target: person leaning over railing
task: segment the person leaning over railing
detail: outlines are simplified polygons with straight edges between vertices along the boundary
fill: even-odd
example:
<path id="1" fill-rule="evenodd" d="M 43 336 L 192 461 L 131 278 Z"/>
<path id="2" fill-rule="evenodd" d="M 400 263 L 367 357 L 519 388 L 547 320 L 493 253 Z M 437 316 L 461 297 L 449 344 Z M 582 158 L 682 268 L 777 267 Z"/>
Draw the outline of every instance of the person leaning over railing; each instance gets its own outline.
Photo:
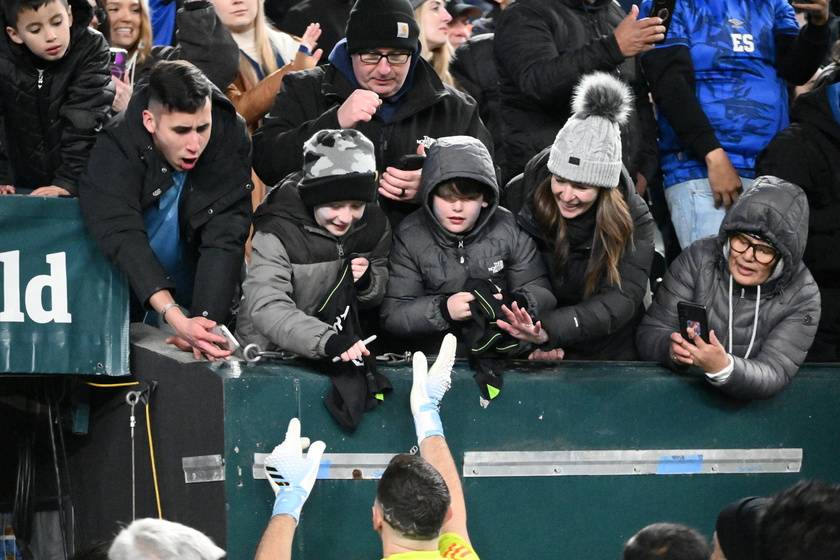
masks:
<path id="1" fill-rule="evenodd" d="M 637 344 L 640 356 L 681 372 L 693 367 L 703 372 L 710 383 L 733 396 L 746 399 L 768 398 L 782 390 L 798 371 L 814 339 L 820 317 L 820 295 L 815 281 L 802 261 L 807 237 L 809 211 L 805 193 L 798 187 L 777 177 L 757 177 L 752 187 L 733 204 L 723 221 L 717 236 L 698 240 L 686 249 L 669 268 L 637 332 Z M 708 343 L 685 325 L 678 324 L 677 304 L 686 301 L 706 307 L 708 327 Z"/>

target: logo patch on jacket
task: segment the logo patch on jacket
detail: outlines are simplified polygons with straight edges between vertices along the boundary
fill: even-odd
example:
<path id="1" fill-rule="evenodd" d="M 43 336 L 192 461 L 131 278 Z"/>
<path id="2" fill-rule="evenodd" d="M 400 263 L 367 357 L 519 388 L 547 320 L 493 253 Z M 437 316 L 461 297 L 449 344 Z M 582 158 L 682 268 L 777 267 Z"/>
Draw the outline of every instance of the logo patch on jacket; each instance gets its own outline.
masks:
<path id="1" fill-rule="evenodd" d="M 492 266 L 488 268 L 488 271 L 494 274 L 498 274 L 500 271 L 504 269 L 504 262 L 501 260 L 494 262 Z"/>

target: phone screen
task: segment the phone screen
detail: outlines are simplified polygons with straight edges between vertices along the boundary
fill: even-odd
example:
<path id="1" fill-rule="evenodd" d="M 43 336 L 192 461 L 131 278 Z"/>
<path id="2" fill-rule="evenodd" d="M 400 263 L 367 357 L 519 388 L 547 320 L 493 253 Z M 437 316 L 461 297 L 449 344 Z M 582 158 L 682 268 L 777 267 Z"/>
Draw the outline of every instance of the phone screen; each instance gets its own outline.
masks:
<path id="1" fill-rule="evenodd" d="M 114 76 L 121 80 L 124 80 L 126 71 L 127 59 L 127 52 L 125 49 L 117 48 L 110 48 L 110 73 Z"/>
<path id="2" fill-rule="evenodd" d="M 688 335 L 688 329 L 694 331 L 695 335 L 700 337 L 704 342 L 709 343 L 708 330 L 708 325 L 705 307 L 689 302 L 678 302 L 678 332 L 688 341 L 692 342 Z"/>

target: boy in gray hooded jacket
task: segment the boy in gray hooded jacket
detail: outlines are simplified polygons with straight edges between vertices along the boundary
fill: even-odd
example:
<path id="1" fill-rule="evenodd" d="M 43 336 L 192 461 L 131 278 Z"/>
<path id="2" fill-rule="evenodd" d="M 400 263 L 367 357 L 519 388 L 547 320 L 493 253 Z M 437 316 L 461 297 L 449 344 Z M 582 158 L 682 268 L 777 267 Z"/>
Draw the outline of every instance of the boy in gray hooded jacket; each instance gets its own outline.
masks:
<path id="1" fill-rule="evenodd" d="M 389 263 L 390 276 L 381 310 L 382 326 L 392 335 L 412 340 L 415 349 L 437 348 L 447 331 L 459 335 L 474 317 L 476 286 L 484 286 L 500 296 L 512 297 L 523 304 L 534 317 L 543 310 L 553 309 L 556 303 L 546 276 L 546 270 L 530 237 L 520 230 L 513 215 L 507 210 L 498 206 L 499 191 L 493 162 L 485 146 L 471 136 L 440 137 L 429 149 L 423 168 L 420 189 L 422 206 L 403 221 L 395 232 Z M 527 346 L 516 346 L 520 354 Z"/>

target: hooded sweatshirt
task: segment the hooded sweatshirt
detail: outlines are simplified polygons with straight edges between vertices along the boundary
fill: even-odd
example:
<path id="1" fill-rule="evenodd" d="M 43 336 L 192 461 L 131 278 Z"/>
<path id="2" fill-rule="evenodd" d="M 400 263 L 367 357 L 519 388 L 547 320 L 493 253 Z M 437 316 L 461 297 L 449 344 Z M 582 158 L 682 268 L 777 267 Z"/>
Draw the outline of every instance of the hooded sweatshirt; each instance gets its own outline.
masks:
<path id="1" fill-rule="evenodd" d="M 805 195 L 797 186 L 775 177 L 760 177 L 731 207 L 721 226 L 718 236 L 699 240 L 686 249 L 670 267 L 637 332 L 637 347 L 642 359 L 655 361 L 673 369 L 678 368 L 670 358 L 670 334 L 678 330 L 677 303 L 683 301 L 692 302 L 706 307 L 709 329 L 713 331 L 732 359 L 732 372 L 722 380 L 707 376 L 711 382 L 730 395 L 744 399 L 768 398 L 779 392 L 797 372 L 814 338 L 820 316 L 820 298 L 816 283 L 802 261 L 807 238 L 809 209 Z M 728 238 L 734 232 L 743 232 L 765 239 L 780 252 L 780 257 L 768 280 L 756 287 L 741 286 L 734 282 L 728 266 Z"/>
<path id="2" fill-rule="evenodd" d="M 534 316 L 553 308 L 555 303 L 546 275 L 546 271 L 533 242 L 517 225 L 513 214 L 498 205 L 499 193 L 493 163 L 486 149 L 474 138 L 463 136 L 439 138 L 429 150 L 423 170 L 420 189 L 423 205 L 403 221 L 395 231 L 389 263 L 390 277 L 381 309 L 382 324 L 387 331 L 399 337 L 426 337 L 430 347 L 436 347 L 439 340 L 456 326 L 443 310 L 447 299 L 455 293 L 466 291 L 469 280 L 490 281 L 504 291 L 519 294 L 527 300 L 527 309 Z M 457 178 L 470 178 L 486 185 L 490 194 L 473 228 L 462 234 L 451 233 L 438 222 L 432 209 L 433 191 L 440 183 Z"/>

